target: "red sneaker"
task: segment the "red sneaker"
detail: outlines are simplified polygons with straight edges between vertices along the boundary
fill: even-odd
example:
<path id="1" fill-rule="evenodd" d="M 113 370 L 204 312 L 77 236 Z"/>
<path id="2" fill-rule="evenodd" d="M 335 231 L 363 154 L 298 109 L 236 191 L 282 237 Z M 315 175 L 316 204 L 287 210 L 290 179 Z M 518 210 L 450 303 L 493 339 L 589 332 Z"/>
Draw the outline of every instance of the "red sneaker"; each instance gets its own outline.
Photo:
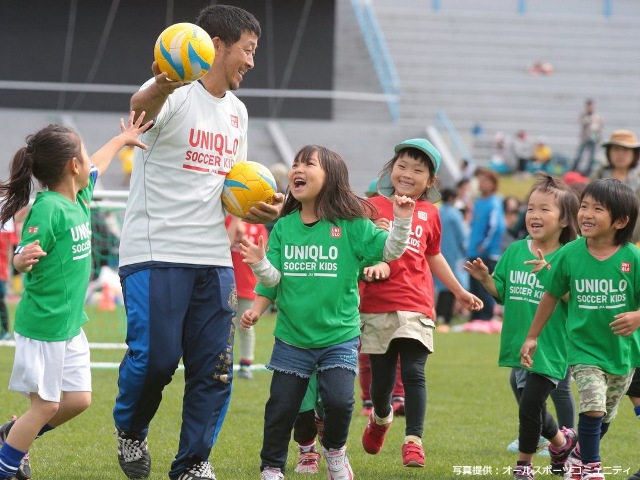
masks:
<path id="1" fill-rule="evenodd" d="M 424 467 L 425 463 L 425 457 L 423 447 L 413 442 L 408 442 L 402 445 L 402 449 L 403 465 L 406 467 Z"/>
<path id="2" fill-rule="evenodd" d="M 363 433 L 362 439 L 362 443 L 365 451 L 370 454 L 377 454 L 382 448 L 386 433 L 390 427 L 391 422 L 385 425 L 381 425 L 377 424 L 374 418 L 374 413 L 373 411 L 369 417 L 367 425 Z"/>

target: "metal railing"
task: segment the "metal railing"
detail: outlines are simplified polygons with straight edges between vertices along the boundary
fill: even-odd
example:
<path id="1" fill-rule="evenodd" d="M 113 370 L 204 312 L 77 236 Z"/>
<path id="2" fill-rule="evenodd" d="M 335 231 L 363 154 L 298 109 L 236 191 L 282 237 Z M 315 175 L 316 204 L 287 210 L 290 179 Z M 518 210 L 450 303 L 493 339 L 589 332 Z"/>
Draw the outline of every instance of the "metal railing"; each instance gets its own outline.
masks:
<path id="1" fill-rule="evenodd" d="M 613 0 L 602 0 L 603 4 L 602 12 L 605 17 L 610 17 L 613 12 Z M 523 15 L 527 13 L 527 6 L 528 0 L 515 0 L 517 11 L 518 13 Z M 442 0 L 432 0 L 432 10 L 438 11 L 442 6 Z"/>
<path id="2" fill-rule="evenodd" d="M 351 0 L 351 5 L 371 59 L 383 92 L 387 99 L 387 103 L 394 123 L 399 119 L 399 98 L 400 82 L 391 57 L 370 0 Z"/>
<path id="3" fill-rule="evenodd" d="M 447 114 L 444 110 L 438 110 L 436 114 L 436 119 L 435 126 L 440 131 L 445 130 L 452 143 L 450 148 L 453 152 L 454 156 L 467 160 L 469 163 L 476 164 L 471 153 L 464 142 Z"/>

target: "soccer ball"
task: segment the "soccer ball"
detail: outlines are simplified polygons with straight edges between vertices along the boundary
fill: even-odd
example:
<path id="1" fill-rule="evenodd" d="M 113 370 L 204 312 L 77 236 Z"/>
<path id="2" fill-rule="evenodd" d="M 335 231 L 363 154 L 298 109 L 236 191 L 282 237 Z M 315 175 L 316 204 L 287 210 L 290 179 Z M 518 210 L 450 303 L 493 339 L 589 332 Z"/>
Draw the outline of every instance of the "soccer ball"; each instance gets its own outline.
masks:
<path id="1" fill-rule="evenodd" d="M 274 195 L 276 192 L 276 183 L 274 178 L 269 169 L 260 163 L 249 161 L 243 161 L 235 164 L 226 176 L 221 198 L 224 209 L 229 213 L 237 217 L 244 218 L 247 214 L 251 207 L 261 202 L 272 204 Z"/>
<path id="2" fill-rule="evenodd" d="M 205 75 L 212 65 L 215 57 L 215 51 L 212 40 L 205 30 L 195 24 L 187 23 L 178 23 L 167 27 L 159 36 L 154 47 L 154 57 L 161 71 L 166 73 L 170 79 L 177 81 L 193 82 Z"/>

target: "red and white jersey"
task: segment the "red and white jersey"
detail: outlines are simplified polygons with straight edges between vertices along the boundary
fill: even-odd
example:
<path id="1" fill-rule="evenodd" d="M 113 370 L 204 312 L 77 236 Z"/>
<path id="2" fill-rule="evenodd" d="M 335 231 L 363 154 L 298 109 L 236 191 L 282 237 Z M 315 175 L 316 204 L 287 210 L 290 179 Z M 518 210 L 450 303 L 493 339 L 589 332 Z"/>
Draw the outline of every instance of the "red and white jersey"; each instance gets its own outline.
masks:
<path id="1" fill-rule="evenodd" d="M 391 273 L 389 278 L 383 281 L 361 282 L 360 288 L 361 296 L 360 312 L 365 313 L 384 313 L 398 311 L 408 311 L 422 313 L 432 319 L 434 308 L 434 291 L 432 274 L 425 257 L 440 254 L 441 228 L 438 210 L 433 204 L 422 200 L 417 200 L 414 212 L 408 246 L 403 254 L 399 259 L 389 262 Z M 393 221 L 393 205 L 386 197 L 378 196 L 367 199 L 378 209 L 378 218 L 385 218 Z"/>
<path id="2" fill-rule="evenodd" d="M 257 283 L 257 280 L 251 268 L 247 263 L 243 262 L 240 253 L 239 242 L 232 242 L 231 247 L 231 255 L 233 263 L 238 298 L 255 299 L 255 295 L 254 289 Z M 264 238 L 265 245 L 268 239 L 268 232 L 264 224 L 252 224 L 244 222 L 245 227 L 244 238 L 248 239 L 251 243 L 257 244 L 260 236 Z M 224 224 L 228 226 L 232 218 L 228 215 Z"/>
<path id="3" fill-rule="evenodd" d="M 142 135 L 141 139 L 148 147 L 148 151 L 136 148 L 129 194 L 120 243 L 120 266 L 152 261 L 205 265 L 232 266 L 229 241 L 224 224 L 225 217 L 220 198 L 226 173 L 236 162 L 247 160 L 247 145 L 248 115 L 245 105 L 229 90 L 223 98 L 217 98 L 207 92 L 199 81 L 178 89 L 168 97 L 152 128 Z M 143 85 L 143 89 L 154 83 L 152 79 Z"/>

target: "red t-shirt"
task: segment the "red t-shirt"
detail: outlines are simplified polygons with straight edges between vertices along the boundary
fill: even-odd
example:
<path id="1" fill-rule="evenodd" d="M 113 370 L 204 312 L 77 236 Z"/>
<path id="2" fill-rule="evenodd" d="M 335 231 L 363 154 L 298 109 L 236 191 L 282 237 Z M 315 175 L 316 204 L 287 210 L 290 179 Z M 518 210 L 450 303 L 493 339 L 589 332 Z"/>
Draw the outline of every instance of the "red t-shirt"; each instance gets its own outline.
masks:
<path id="1" fill-rule="evenodd" d="M 434 291 L 432 274 L 425 257 L 440 254 L 441 226 L 438 210 L 434 205 L 426 201 L 418 200 L 414 211 L 408 247 L 400 258 L 389 263 L 391 271 L 390 277 L 385 281 L 361 282 L 361 298 L 360 311 L 364 313 L 383 313 L 397 311 L 410 311 L 424 314 L 432 318 L 434 309 Z M 378 196 L 368 199 L 378 209 L 378 217 L 393 220 L 393 209 L 392 204 L 386 197 Z"/>
<path id="2" fill-rule="evenodd" d="M 12 257 L 13 249 L 18 242 L 15 231 L 8 231 L 4 230 L 0 230 L 0 281 L 7 281 L 10 275 L 10 264 Z"/>
<path id="3" fill-rule="evenodd" d="M 233 242 L 231 246 L 231 254 L 234 270 L 237 292 L 237 297 L 254 300 L 256 295 L 254 291 L 257 281 L 249 265 L 243 262 L 240 253 L 238 242 Z M 266 228 L 263 224 L 256 224 L 244 223 L 245 229 L 245 237 L 251 242 L 257 244 L 260 236 L 264 237 L 265 245 L 268 238 L 268 232 Z M 225 220 L 225 226 L 228 227 L 232 217 L 228 215 Z"/>

